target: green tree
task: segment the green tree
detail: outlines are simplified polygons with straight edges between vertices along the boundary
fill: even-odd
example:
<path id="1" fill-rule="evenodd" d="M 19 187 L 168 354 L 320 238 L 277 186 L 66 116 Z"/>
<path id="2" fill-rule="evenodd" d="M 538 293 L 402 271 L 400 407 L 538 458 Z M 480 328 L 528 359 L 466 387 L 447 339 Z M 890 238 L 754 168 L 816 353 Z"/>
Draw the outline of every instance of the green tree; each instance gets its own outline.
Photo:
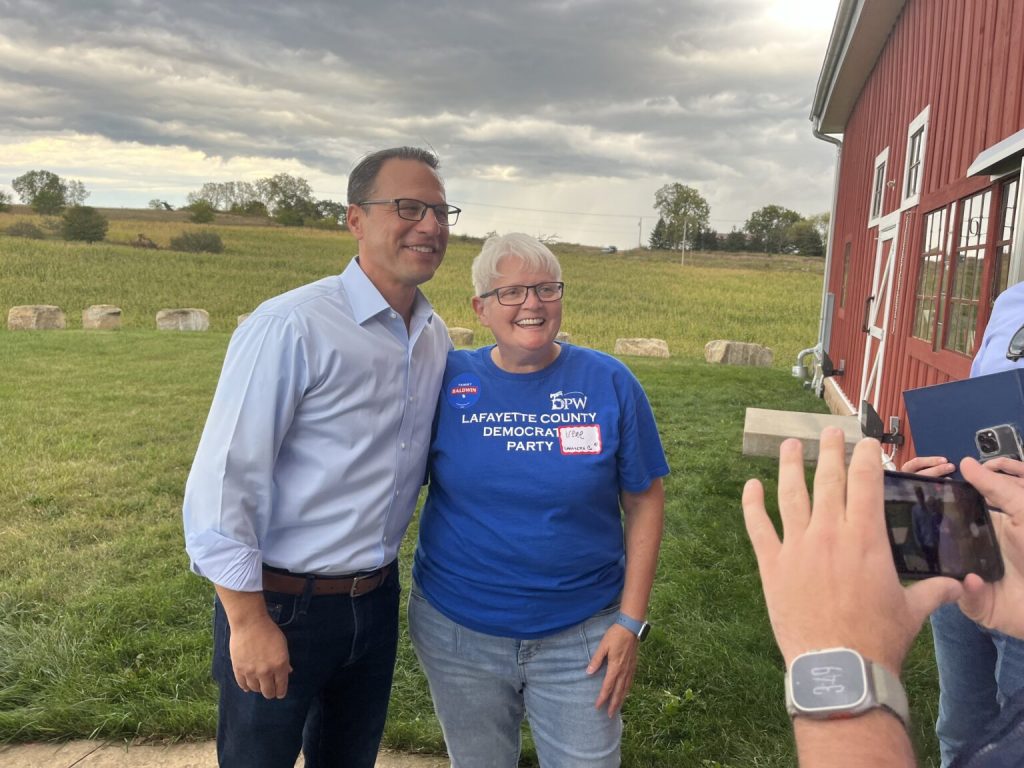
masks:
<path id="1" fill-rule="evenodd" d="M 665 239 L 672 248 L 678 248 L 683 242 L 685 231 L 687 240 L 692 242 L 697 233 L 707 228 L 710 214 L 710 208 L 707 202 L 695 188 L 678 183 L 666 184 L 656 192 L 654 207 L 658 210 L 665 223 L 666 230 Z"/>
<path id="2" fill-rule="evenodd" d="M 148 204 L 148 208 L 151 209 L 161 211 L 173 211 L 174 209 L 172 205 L 166 201 L 159 199 L 151 199 Z"/>
<path id="3" fill-rule="evenodd" d="M 67 206 L 81 206 L 90 194 L 85 188 L 84 183 L 79 180 L 67 180 L 64 182 L 66 188 L 64 201 Z"/>
<path id="4" fill-rule="evenodd" d="M 241 181 L 230 181 L 226 182 L 205 182 L 198 191 L 188 193 L 185 204 L 190 205 L 200 200 L 208 201 L 217 211 L 233 211 L 243 208 L 260 199 L 259 192 L 255 183 Z"/>
<path id="5" fill-rule="evenodd" d="M 830 221 L 830 212 L 817 213 L 805 218 L 815 227 L 818 233 L 823 244 L 827 241 Z"/>
<path id="6" fill-rule="evenodd" d="M 665 221 L 660 216 L 657 222 L 651 233 L 649 240 L 649 247 L 653 250 L 669 250 L 673 248 L 667 238 Z"/>
<path id="7" fill-rule="evenodd" d="M 255 183 L 255 189 L 259 199 L 265 204 L 272 213 L 276 214 L 279 207 L 301 208 L 299 201 L 304 201 L 312 205 L 314 200 L 312 188 L 305 179 L 284 173 L 280 173 L 270 177 L 258 179 Z"/>
<path id="8" fill-rule="evenodd" d="M 38 213 L 46 215 L 58 213 L 64 208 L 66 200 L 67 188 L 65 183 L 58 175 L 46 170 L 32 170 L 12 180 L 12 187 L 23 203 L 30 205 Z"/>
<path id="9" fill-rule="evenodd" d="M 231 205 L 229 212 L 236 215 L 267 217 L 269 213 L 265 205 L 261 200 L 253 199 L 243 203 L 235 203 Z"/>
<path id="10" fill-rule="evenodd" d="M 93 242 L 103 240 L 108 230 L 108 220 L 94 208 L 86 206 L 72 206 L 65 211 L 62 217 L 60 232 L 63 240 Z"/>
<path id="11" fill-rule="evenodd" d="M 277 222 L 285 226 L 302 226 L 307 222 L 317 221 L 319 217 L 315 204 L 312 200 L 304 198 L 288 198 L 279 202 L 275 207 L 273 217 Z"/>
<path id="12" fill-rule="evenodd" d="M 692 240 L 695 249 L 703 251 L 716 251 L 719 247 L 718 233 L 714 229 L 705 228 L 698 231 L 696 235 Z"/>
<path id="13" fill-rule="evenodd" d="M 739 252 L 746 251 L 748 248 L 746 235 L 743 231 L 739 230 L 734 227 L 726 236 L 723 246 L 725 250 L 733 252 Z"/>
<path id="14" fill-rule="evenodd" d="M 12 203 L 12 195 L 5 191 L 0 191 L 0 212 L 4 212 L 9 211 Z"/>
<path id="15" fill-rule="evenodd" d="M 798 212 L 773 204 L 764 207 L 752 213 L 745 224 L 744 229 L 761 247 L 765 252 L 780 253 L 787 244 L 787 234 L 791 226 L 802 219 Z"/>
<path id="16" fill-rule="evenodd" d="M 807 219 L 801 219 L 790 227 L 786 236 L 786 251 L 807 256 L 822 256 L 824 251 L 822 238 L 817 228 L 813 222 Z"/>
<path id="17" fill-rule="evenodd" d="M 315 206 L 318 217 L 323 219 L 334 218 L 338 222 L 339 226 L 345 227 L 347 206 L 345 204 L 328 199 L 317 200 Z"/>
<path id="18" fill-rule="evenodd" d="M 215 207 L 210 201 L 203 199 L 195 199 L 191 204 L 185 207 L 191 212 L 189 219 L 195 223 L 208 223 L 214 221 Z"/>

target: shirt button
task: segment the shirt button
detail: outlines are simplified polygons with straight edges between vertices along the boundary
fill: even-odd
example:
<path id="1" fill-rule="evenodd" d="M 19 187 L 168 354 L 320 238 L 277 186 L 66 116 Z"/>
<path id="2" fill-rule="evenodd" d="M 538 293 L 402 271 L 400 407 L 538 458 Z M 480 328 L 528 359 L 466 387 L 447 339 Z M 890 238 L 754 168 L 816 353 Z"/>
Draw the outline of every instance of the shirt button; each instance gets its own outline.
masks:
<path id="1" fill-rule="evenodd" d="M 395 492 L 395 496 L 398 497 L 400 494 L 400 492 L 396 490 Z"/>
<path id="2" fill-rule="evenodd" d="M 397 318 L 397 314 L 395 312 L 391 312 L 390 314 L 390 318 L 392 319 L 396 319 Z"/>
<path id="3" fill-rule="evenodd" d="M 406 443 L 404 442 L 403 441 L 400 445 L 401 448 L 404 449 L 406 448 Z"/>

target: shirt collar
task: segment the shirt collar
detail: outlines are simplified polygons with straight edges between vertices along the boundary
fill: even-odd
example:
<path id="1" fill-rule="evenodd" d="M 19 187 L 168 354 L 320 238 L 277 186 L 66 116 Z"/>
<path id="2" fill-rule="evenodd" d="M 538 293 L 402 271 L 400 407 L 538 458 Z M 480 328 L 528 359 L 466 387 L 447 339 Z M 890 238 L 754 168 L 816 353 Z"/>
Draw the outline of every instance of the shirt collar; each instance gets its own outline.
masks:
<path id="1" fill-rule="evenodd" d="M 358 262 L 358 258 L 354 256 L 340 277 L 351 305 L 353 316 L 357 323 L 362 324 L 367 320 L 381 313 L 394 311 L 375 286 L 365 274 Z M 412 315 L 414 319 L 424 319 L 428 323 L 432 321 L 433 307 L 422 293 L 417 289 Z"/>

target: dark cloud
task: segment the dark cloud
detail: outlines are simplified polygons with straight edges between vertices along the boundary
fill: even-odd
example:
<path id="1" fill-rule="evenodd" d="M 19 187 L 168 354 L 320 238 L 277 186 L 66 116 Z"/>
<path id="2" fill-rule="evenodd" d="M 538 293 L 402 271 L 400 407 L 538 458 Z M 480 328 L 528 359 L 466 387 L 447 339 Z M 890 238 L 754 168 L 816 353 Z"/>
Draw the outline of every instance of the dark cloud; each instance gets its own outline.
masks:
<path id="1" fill-rule="evenodd" d="M 515 167 L 521 177 L 664 177 L 726 185 L 739 178 L 749 185 L 756 168 L 806 166 L 811 140 L 806 117 L 828 31 L 812 42 L 763 24 L 763 3 L 755 0 L 633 0 L 528 0 L 320 2 L 172 2 L 93 0 L 88 3 L 0 0 L 0 106 L 7 135 L 60 130 L 149 145 L 180 146 L 221 157 L 258 156 L 295 159 L 326 173 L 343 175 L 366 150 L 401 141 L 432 145 L 462 174 L 495 166 Z M 828 172 L 830 152 L 814 147 L 814 172 Z"/>

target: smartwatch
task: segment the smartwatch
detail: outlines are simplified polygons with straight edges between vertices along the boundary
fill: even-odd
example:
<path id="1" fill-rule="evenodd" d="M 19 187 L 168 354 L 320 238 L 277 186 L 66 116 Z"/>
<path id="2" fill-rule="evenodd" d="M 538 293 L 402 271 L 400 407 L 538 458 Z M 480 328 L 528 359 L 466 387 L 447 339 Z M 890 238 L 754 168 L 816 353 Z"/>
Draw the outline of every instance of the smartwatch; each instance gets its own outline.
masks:
<path id="1" fill-rule="evenodd" d="M 898 717 L 906 728 L 909 722 L 909 708 L 907 698 L 900 681 L 885 668 L 866 659 L 858 652 L 848 648 L 832 648 L 802 654 L 794 659 L 786 675 L 785 682 L 787 711 L 793 717 L 801 716 L 813 719 L 836 719 L 853 717 L 881 707 Z"/>
<path id="2" fill-rule="evenodd" d="M 624 627 L 632 633 L 641 641 L 645 639 L 649 633 L 651 626 L 647 621 L 634 619 L 620 612 L 616 621 L 616 623 Z"/>

